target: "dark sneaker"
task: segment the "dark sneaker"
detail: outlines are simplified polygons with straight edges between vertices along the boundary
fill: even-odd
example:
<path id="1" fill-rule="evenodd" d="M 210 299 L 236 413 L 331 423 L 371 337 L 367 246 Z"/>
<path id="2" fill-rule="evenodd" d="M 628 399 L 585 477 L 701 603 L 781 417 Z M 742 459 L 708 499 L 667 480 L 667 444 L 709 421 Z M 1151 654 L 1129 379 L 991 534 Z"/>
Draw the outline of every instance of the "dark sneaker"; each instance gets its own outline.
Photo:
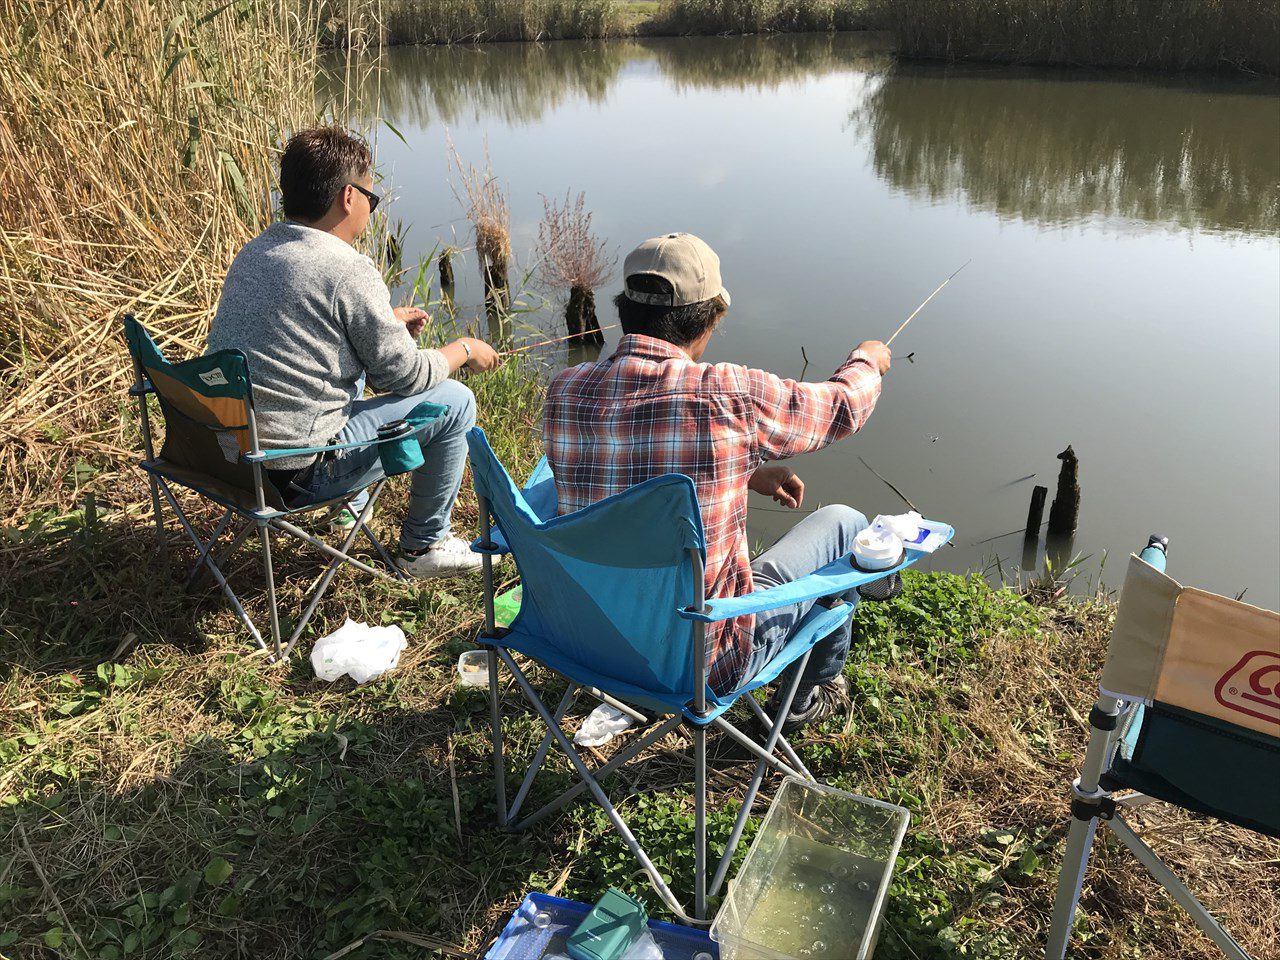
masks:
<path id="1" fill-rule="evenodd" d="M 783 723 L 783 734 L 787 735 L 804 726 L 824 720 L 833 715 L 846 710 L 850 702 L 847 680 L 841 675 L 832 680 L 818 686 L 813 690 L 809 704 L 802 712 L 792 709 Z M 776 702 L 772 698 L 766 708 L 776 716 Z"/>

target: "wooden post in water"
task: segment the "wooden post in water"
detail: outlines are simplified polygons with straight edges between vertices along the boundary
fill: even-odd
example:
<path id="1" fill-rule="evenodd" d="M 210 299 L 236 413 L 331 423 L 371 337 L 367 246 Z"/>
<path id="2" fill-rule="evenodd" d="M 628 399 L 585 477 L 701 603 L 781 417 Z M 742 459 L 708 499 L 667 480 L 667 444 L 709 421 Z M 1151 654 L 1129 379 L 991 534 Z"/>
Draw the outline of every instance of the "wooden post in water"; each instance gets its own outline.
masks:
<path id="1" fill-rule="evenodd" d="M 446 305 L 452 305 L 455 289 L 455 281 L 452 263 L 452 247 L 445 247 L 439 254 L 437 262 L 441 288 L 442 298 Z"/>
<path id="2" fill-rule="evenodd" d="M 569 301 L 566 307 L 566 324 L 569 334 L 574 336 L 580 343 L 601 346 L 604 342 L 603 334 L 600 329 L 596 315 L 594 293 L 592 289 L 575 285 L 571 288 Z"/>
<path id="3" fill-rule="evenodd" d="M 1066 537 L 1074 533 L 1077 528 L 1080 503 L 1080 488 L 1078 482 L 1078 460 L 1070 444 L 1058 457 L 1062 461 L 1055 497 L 1050 509 L 1048 528 L 1048 534 L 1052 536 Z"/>
<path id="4" fill-rule="evenodd" d="M 1038 542 L 1040 529 L 1042 525 L 1044 508 L 1048 491 L 1047 486 L 1037 485 L 1033 488 L 1025 530 L 1025 539 L 1034 542 Z"/>

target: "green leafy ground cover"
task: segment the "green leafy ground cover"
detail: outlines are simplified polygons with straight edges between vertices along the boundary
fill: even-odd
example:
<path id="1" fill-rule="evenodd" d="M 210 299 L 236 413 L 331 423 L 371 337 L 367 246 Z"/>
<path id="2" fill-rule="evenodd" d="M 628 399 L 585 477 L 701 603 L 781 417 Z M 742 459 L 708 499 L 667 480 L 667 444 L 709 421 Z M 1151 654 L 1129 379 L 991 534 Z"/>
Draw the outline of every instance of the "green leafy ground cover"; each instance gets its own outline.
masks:
<path id="1" fill-rule="evenodd" d="M 581 802 L 526 835 L 506 835 L 493 827 L 488 721 L 483 691 L 455 686 L 452 666 L 480 622 L 478 583 L 414 590 L 376 585 L 346 573 L 316 629 L 330 629 L 345 617 L 402 625 L 412 643 L 397 671 L 364 687 L 316 682 L 305 658 L 279 668 L 254 655 L 215 595 L 187 596 L 156 565 L 146 516 L 80 514 L 52 521 L 6 547 L 0 642 L 5 662 L 0 717 L 0 954 L 12 957 L 326 957 L 380 930 L 409 939 L 372 938 L 345 956 L 403 958 L 480 952 L 524 893 L 536 889 L 590 901 L 611 883 L 642 897 L 659 916 L 658 902 L 597 807 Z M 803 757 L 821 780 L 909 807 L 914 818 L 895 876 L 880 958 L 1027 957 L 1042 937 L 1065 823 L 1065 788 L 1083 744 L 1083 712 L 1111 612 L 1102 601 L 1043 607 L 973 576 L 912 574 L 902 598 L 861 608 L 848 672 L 856 706 L 802 737 Z M 1162 895 L 1120 885 L 1129 861 L 1109 847 L 1085 897 L 1081 933 L 1086 957 L 1202 957 L 1206 945 Z M 675 734 L 607 786 L 678 892 L 688 893 L 692 869 L 689 743 Z M 1265 877 L 1237 878 L 1218 860 L 1276 861 L 1276 846 L 1191 818 L 1161 815 L 1168 852 L 1194 867 L 1211 904 L 1253 931 L 1261 956 L 1276 943 Z M 713 740 L 713 854 L 726 839 L 751 765 Z M 505 691 L 509 781 L 523 772 L 543 730 L 511 686 Z M 526 397 L 526 414 L 490 431 L 504 458 L 527 465 L 533 397 Z M 481 409 L 511 404 L 529 381 L 516 370 L 482 389 Z M 572 781 L 567 762 L 552 764 L 530 802 L 549 798 Z M 293 598 L 319 571 L 314 560 L 286 563 Z M 460 528 L 475 523 L 470 498 L 460 508 Z M 253 556 L 237 579 L 250 583 Z M 399 516 L 394 500 L 379 522 Z"/>

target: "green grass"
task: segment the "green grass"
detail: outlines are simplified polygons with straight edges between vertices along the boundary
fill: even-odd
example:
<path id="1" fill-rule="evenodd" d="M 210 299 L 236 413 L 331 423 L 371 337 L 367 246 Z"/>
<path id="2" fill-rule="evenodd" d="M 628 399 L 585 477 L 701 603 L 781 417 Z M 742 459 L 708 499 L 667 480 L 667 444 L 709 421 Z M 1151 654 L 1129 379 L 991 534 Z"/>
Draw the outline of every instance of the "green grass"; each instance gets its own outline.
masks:
<path id="1" fill-rule="evenodd" d="M 281 669 L 253 655 L 226 608 L 209 597 L 187 597 L 154 566 L 145 517 L 86 519 L 83 512 L 25 541 L 22 567 L 6 566 L 1 605 L 5 659 L 0 730 L 0 950 L 11 957 L 324 957 L 376 931 L 397 931 L 464 951 L 482 947 L 526 890 L 538 889 L 590 901 L 611 883 L 662 909 L 597 807 L 581 802 L 522 837 L 494 829 L 487 713 L 483 691 L 455 687 L 452 665 L 479 625 L 478 585 L 469 581 L 423 590 L 377 586 L 345 572 L 318 616 L 323 631 L 350 617 L 402 625 L 411 642 L 398 670 L 364 687 L 317 682 L 304 657 Z M 1066 785 L 1084 740 L 1083 724 L 1065 712 L 1068 699 L 1083 711 L 1110 611 L 1102 602 L 1043 609 L 974 577 L 911 575 L 901 599 L 860 610 L 847 674 L 856 693 L 854 710 L 804 735 L 799 746 L 816 775 L 838 786 L 906 805 L 914 817 L 893 885 L 880 958 L 1025 958 L 1043 933 L 1065 817 Z M 648 755 L 643 770 L 607 781 L 615 801 L 679 892 L 688 895 L 692 856 L 688 742 L 676 736 Z M 1127 939 L 1154 957 L 1197 957 L 1204 944 L 1160 897 L 1113 887 L 1113 873 L 1102 872 L 1086 892 L 1081 933 L 1092 957 Z M 713 740 L 712 852 L 728 835 L 748 766 Z M 510 687 L 505 694 L 508 783 L 524 770 L 542 731 Z M 481 393 L 502 456 L 528 464 L 527 419 L 504 430 L 495 410 L 526 377 Z M 1266 907 L 1265 877 L 1232 886 L 1209 884 L 1210 905 L 1241 914 Z M 356 957 L 424 957 L 434 952 L 405 941 L 374 940 L 349 955 Z M 530 800 L 535 804 L 571 782 L 567 763 L 555 761 Z M 317 561 L 285 563 L 291 601 L 318 569 Z M 1262 860 L 1275 852 L 1256 838 L 1233 831 L 1238 857 Z M 1195 826 L 1173 817 L 1176 858 Z M 379 522 L 394 523 L 394 503 Z"/>

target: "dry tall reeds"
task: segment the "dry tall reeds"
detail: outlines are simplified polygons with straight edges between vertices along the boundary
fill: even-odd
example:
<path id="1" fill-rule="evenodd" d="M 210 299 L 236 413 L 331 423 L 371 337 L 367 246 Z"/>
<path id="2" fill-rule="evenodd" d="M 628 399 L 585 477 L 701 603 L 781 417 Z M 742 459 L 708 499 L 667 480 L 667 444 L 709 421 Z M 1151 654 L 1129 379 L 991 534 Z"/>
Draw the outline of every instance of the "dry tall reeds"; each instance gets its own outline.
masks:
<path id="1" fill-rule="evenodd" d="M 972 0 L 953 0 L 945 5 L 931 0 L 870 0 L 870 16 L 877 27 L 895 32 L 902 53 L 914 57 L 1080 66 L 1130 66 L 1161 70 L 1208 70 L 1237 69 L 1274 75 L 1280 73 L 1280 7 L 1271 0 Z"/>
<path id="2" fill-rule="evenodd" d="M 317 30 L 290 2 L 195 7 L 180 0 L 104 0 L 88 6 L 52 0 L 23 0 L 0 21 L 0 227 L 0 523 L 17 522 L 38 508 L 69 502 L 85 479 L 95 475 L 101 504 L 138 492 L 136 470 L 111 483 L 114 467 L 135 456 L 135 432 L 123 403 L 129 374 L 118 321 L 132 311 L 158 332 L 161 344 L 180 353 L 199 352 L 227 265 L 238 248 L 271 220 L 276 146 L 285 132 L 318 120 L 314 94 Z"/>
<path id="3" fill-rule="evenodd" d="M 450 141 L 451 163 L 459 178 L 462 192 L 456 195 L 466 208 L 466 215 L 472 225 L 475 246 L 484 285 L 486 308 L 490 321 L 499 323 L 510 310 L 511 304 L 508 270 L 511 253 L 510 238 L 510 216 L 505 194 L 494 173 L 486 145 L 484 167 L 480 168 L 463 161 L 455 146 Z"/>
<path id="4" fill-rule="evenodd" d="M 645 27 L 645 32 L 664 32 L 682 34 L 796 32 L 862 29 L 867 25 L 867 0 L 665 0 L 653 22 Z"/>
<path id="5" fill-rule="evenodd" d="M 553 290 L 569 287 L 569 297 L 565 312 L 567 331 L 572 335 L 579 336 L 581 342 L 602 345 L 604 339 L 596 317 L 594 289 L 610 280 L 617 257 L 610 258 L 604 241 L 598 238 L 592 230 L 592 214 L 585 209 L 585 194 L 580 193 L 574 201 L 567 192 L 563 204 L 544 196 L 544 217 L 539 226 L 538 255 L 538 276 L 543 285 Z"/>
<path id="6" fill-rule="evenodd" d="M 436 43 L 601 38 L 620 34 L 624 26 L 620 9 L 612 0 L 386 0 L 382 18 L 384 37 L 389 43 Z"/>

